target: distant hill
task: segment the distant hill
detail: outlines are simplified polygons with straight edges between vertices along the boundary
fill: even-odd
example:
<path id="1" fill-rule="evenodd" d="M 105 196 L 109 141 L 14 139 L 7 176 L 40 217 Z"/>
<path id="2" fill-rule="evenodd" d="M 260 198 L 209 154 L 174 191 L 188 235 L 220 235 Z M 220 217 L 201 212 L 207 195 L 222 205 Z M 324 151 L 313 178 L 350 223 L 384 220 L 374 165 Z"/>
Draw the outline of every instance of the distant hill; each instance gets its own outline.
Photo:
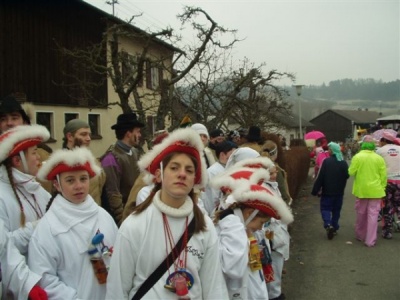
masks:
<path id="1" fill-rule="evenodd" d="M 359 79 L 355 80 L 349 79 L 342 79 L 331 81 L 328 85 L 324 84 L 320 86 L 303 86 L 301 97 L 302 107 L 302 115 L 304 119 L 309 120 L 315 117 L 328 109 L 366 110 L 381 112 L 384 115 L 395 114 L 400 112 L 400 80 L 389 82 L 383 82 L 379 80 L 369 79 Z M 290 101 L 293 103 L 293 112 L 298 113 L 298 98 L 292 87 L 286 87 L 291 93 Z"/>

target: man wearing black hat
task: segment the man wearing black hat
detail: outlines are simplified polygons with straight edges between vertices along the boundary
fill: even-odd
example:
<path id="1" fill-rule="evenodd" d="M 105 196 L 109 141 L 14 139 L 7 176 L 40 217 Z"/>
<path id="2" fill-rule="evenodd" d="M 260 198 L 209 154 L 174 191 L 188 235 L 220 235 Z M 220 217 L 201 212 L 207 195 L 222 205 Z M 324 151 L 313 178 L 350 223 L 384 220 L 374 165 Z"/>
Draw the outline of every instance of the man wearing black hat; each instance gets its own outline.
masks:
<path id="1" fill-rule="evenodd" d="M 108 204 L 103 203 L 103 206 L 106 207 L 114 218 L 117 224 L 120 225 L 122 218 L 123 209 L 128 198 L 131 189 L 140 172 L 137 164 L 138 158 L 138 151 L 133 148 L 139 145 L 141 136 L 141 129 L 145 125 L 138 121 L 136 114 L 132 112 L 119 115 L 117 119 L 117 123 L 110 128 L 115 131 L 117 142 L 108 149 L 101 159 L 101 163 L 106 175 L 105 191 L 107 196 Z"/>
<path id="2" fill-rule="evenodd" d="M 253 149 L 260 153 L 261 149 L 261 147 L 259 143 L 262 141 L 261 133 L 261 129 L 259 127 L 255 126 L 250 126 L 249 129 L 248 133 L 246 137 L 247 141 L 246 143 L 240 145 L 240 147 L 248 147 Z"/>

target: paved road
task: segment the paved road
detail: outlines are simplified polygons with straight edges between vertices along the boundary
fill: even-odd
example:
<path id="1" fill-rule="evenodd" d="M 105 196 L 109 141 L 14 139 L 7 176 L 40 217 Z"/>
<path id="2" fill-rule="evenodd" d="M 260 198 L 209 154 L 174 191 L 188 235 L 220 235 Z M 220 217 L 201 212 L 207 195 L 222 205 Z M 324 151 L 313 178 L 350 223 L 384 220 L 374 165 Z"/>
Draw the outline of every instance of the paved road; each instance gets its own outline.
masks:
<path id="1" fill-rule="evenodd" d="M 385 240 L 379 236 L 376 246 L 372 248 L 368 248 L 354 238 L 354 231 L 355 215 L 354 206 L 355 198 L 351 195 L 352 177 L 347 184 L 339 231 L 337 236 L 332 240 L 327 239 L 325 230 L 323 228 L 319 210 L 319 199 L 310 195 L 313 180 L 309 179 L 300 195 L 293 205 L 295 220 L 291 229 L 292 237 L 290 259 L 285 263 L 286 273 L 283 279 L 283 290 L 288 300 L 308 300 L 321 299 L 334 300 L 338 299 L 365 300 L 400 300 L 400 232 L 394 233 L 392 240 Z"/>

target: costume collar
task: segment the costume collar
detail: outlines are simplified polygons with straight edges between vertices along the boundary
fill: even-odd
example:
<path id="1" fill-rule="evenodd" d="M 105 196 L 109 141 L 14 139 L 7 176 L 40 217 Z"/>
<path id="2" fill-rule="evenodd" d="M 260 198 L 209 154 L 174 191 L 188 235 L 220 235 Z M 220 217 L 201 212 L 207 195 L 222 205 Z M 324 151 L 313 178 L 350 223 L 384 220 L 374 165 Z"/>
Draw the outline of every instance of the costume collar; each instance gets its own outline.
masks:
<path id="1" fill-rule="evenodd" d="M 29 193 L 33 194 L 42 186 L 36 181 L 34 176 L 24 173 L 15 168 L 12 168 L 12 174 L 14 181 L 14 183 L 18 186 L 19 186 L 25 190 Z M 0 173 L 0 177 L 3 182 L 5 182 L 10 183 L 8 177 L 6 168 L 3 164 L 0 167 L 1 172 Z"/>
<path id="2" fill-rule="evenodd" d="M 161 191 L 159 189 L 155 195 L 153 199 L 153 203 L 160 211 L 168 216 L 179 218 L 189 216 L 193 210 L 193 201 L 188 195 L 184 203 L 181 207 L 177 208 L 174 208 L 168 205 L 161 201 L 160 196 Z"/>
<path id="3" fill-rule="evenodd" d="M 90 195 L 87 196 L 86 200 L 81 203 L 77 204 L 72 203 L 67 200 L 60 194 L 58 194 L 53 201 L 52 206 L 51 204 L 50 209 L 54 214 L 60 222 L 60 227 L 54 229 L 54 233 L 58 231 L 63 232 L 68 231 L 72 227 L 79 223 L 82 223 L 93 216 L 98 213 L 98 206 Z"/>
<path id="4" fill-rule="evenodd" d="M 119 139 L 116 143 L 118 147 L 122 149 L 123 151 L 129 155 L 133 154 L 132 153 L 132 147 L 128 145 L 127 145 L 120 140 Z"/>

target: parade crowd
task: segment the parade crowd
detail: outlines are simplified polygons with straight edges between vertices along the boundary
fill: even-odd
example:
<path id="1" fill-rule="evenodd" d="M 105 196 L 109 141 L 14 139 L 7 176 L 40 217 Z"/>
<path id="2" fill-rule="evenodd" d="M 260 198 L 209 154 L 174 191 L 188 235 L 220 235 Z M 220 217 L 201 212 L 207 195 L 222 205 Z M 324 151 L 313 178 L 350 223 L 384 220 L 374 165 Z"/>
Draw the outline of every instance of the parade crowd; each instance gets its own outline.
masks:
<path id="1" fill-rule="evenodd" d="M 281 286 L 285 260 L 289 260 L 290 238 L 288 227 L 293 221 L 287 174 L 280 164 L 286 146 L 283 137 L 275 134 L 263 135 L 259 127 L 251 126 L 245 130 L 235 130 L 225 133 L 221 129 L 208 130 L 203 124 L 194 123 L 187 116 L 173 132 L 161 131 L 155 133 L 149 150 L 143 154 L 138 151 L 143 125 L 134 113 L 121 113 L 112 127 L 117 141 L 99 158 L 95 158 L 90 150 L 91 133 L 89 124 L 85 120 L 73 119 L 64 126 L 62 149 L 52 150 L 44 144 L 51 136 L 44 126 L 31 124 L 29 115 L 14 97 L 4 97 L 0 104 L 0 248 L 2 299 L 281 299 L 286 299 Z M 312 194 L 320 196 L 322 221 L 329 240 L 338 234 L 340 214 L 346 182 L 349 176 L 355 176 L 353 193 L 356 197 L 356 238 L 370 247 L 376 245 L 379 214 L 383 219 L 383 238 L 391 239 L 395 212 L 400 213 L 400 149 L 396 136 L 384 134 L 380 140 L 380 148 L 376 150 L 376 141 L 370 136 L 364 136 L 360 150 L 352 159 L 348 168 L 339 144 L 320 139 L 320 148 L 316 150 L 318 164 Z"/>

